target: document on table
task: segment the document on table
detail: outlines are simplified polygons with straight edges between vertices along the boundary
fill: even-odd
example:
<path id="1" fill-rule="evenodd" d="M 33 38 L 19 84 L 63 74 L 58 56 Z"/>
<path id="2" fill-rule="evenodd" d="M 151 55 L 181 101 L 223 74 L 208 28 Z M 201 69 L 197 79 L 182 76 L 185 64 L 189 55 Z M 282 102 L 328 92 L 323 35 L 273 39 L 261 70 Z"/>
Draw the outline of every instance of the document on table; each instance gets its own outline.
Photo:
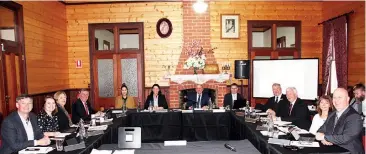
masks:
<path id="1" fill-rule="evenodd" d="M 101 150 L 93 149 L 91 153 L 92 154 L 112 154 L 112 150 Z"/>
<path id="2" fill-rule="evenodd" d="M 319 142 L 307 142 L 309 143 L 302 141 L 292 141 L 291 140 L 290 145 L 300 147 L 320 147 Z"/>
<path id="3" fill-rule="evenodd" d="M 124 111 L 120 110 L 112 110 L 112 113 L 122 113 Z"/>
<path id="4" fill-rule="evenodd" d="M 193 110 L 182 110 L 182 113 L 193 113 Z"/>
<path id="5" fill-rule="evenodd" d="M 115 150 L 113 154 L 134 154 L 135 150 L 133 149 L 129 150 Z"/>
<path id="6" fill-rule="evenodd" d="M 263 136 L 268 136 L 268 131 L 260 131 Z M 279 132 L 278 135 L 287 135 L 285 133 L 281 132 Z"/>
<path id="7" fill-rule="evenodd" d="M 53 148 L 51 147 L 27 147 L 27 148 L 20 151 L 19 150 L 19 154 L 45 154 L 53 150 Z"/>
<path id="8" fill-rule="evenodd" d="M 107 129 L 108 127 L 108 125 L 103 125 L 99 126 L 90 126 L 88 129 L 88 131 L 93 131 L 102 130 L 103 131 Z"/>
<path id="9" fill-rule="evenodd" d="M 71 134 L 72 133 L 61 133 L 59 134 L 54 137 L 61 138 L 65 138 L 67 136 Z"/>
<path id="10" fill-rule="evenodd" d="M 286 125 L 288 125 L 292 123 L 293 122 L 283 121 L 274 121 L 274 124 L 277 125 L 281 126 Z"/>
<path id="11" fill-rule="evenodd" d="M 290 145 L 290 140 L 281 139 L 269 138 L 268 141 L 268 143 L 272 144 L 283 145 Z"/>

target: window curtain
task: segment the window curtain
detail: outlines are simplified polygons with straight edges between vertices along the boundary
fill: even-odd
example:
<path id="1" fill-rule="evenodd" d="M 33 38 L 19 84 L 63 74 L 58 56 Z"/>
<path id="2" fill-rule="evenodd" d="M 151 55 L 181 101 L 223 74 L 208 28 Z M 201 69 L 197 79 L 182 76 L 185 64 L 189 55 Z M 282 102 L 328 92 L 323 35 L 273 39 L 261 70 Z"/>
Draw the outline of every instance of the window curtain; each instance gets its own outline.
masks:
<path id="1" fill-rule="evenodd" d="M 346 15 L 338 18 L 331 21 L 325 22 L 323 25 L 323 48 L 322 57 L 323 55 L 322 64 L 322 72 L 323 78 L 322 93 L 328 96 L 331 92 L 330 89 L 331 81 L 330 79 L 331 75 L 331 67 L 332 59 L 336 60 L 335 61 L 336 71 L 332 73 L 336 73 L 338 87 L 347 88 L 347 79 L 348 81 L 347 72 L 348 64 L 347 41 L 347 20 Z"/>

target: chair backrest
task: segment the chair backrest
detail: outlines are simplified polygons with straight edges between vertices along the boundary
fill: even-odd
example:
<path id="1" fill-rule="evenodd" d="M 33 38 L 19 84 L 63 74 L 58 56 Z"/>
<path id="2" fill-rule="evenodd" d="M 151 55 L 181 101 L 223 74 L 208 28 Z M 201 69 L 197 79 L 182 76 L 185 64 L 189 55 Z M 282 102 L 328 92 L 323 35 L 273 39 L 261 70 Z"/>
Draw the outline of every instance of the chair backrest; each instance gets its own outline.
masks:
<path id="1" fill-rule="evenodd" d="M 141 128 L 139 127 L 120 127 L 118 130 L 118 147 L 121 148 L 141 148 Z"/>

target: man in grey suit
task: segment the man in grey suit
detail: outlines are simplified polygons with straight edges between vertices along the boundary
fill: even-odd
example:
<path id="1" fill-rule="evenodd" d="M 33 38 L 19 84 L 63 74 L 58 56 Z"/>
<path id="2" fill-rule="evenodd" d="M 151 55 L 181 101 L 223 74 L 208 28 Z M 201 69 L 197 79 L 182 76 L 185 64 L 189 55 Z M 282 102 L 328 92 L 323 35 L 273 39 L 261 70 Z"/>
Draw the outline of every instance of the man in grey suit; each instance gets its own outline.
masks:
<path id="1" fill-rule="evenodd" d="M 46 135 L 45 137 L 43 133 L 40 129 L 37 124 L 37 116 L 30 112 L 33 107 L 33 101 L 31 97 L 25 95 L 21 95 L 16 98 L 16 103 L 17 111 L 12 112 L 11 114 L 7 116 L 2 125 L 1 132 L 3 143 L 0 149 L 0 154 L 8 154 L 16 152 L 31 146 L 45 146 L 50 144 L 50 140 Z"/>
<path id="2" fill-rule="evenodd" d="M 334 91 L 333 96 L 333 104 L 336 110 L 336 111 L 330 114 L 323 125 L 318 131 L 316 135 L 316 139 L 320 141 L 325 145 L 331 145 L 335 144 L 348 150 L 352 153 L 364 153 L 363 148 L 361 143 L 362 121 L 361 117 L 353 108 L 349 106 L 349 98 L 347 90 L 339 88 Z"/>

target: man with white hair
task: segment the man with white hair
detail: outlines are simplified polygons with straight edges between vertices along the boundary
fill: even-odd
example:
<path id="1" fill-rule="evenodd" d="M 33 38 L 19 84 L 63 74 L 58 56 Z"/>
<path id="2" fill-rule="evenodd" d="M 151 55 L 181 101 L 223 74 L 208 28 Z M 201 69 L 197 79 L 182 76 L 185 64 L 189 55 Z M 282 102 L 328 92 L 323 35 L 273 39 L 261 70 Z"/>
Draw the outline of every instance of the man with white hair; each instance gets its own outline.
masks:
<path id="1" fill-rule="evenodd" d="M 268 111 L 269 114 L 271 114 L 274 120 L 290 121 L 293 124 L 303 129 L 308 130 L 310 126 L 311 122 L 310 117 L 310 113 L 307 106 L 298 96 L 296 88 L 292 87 L 287 87 L 286 92 L 287 101 L 281 101 L 278 106 L 277 111 Z"/>
<path id="2" fill-rule="evenodd" d="M 348 150 L 353 154 L 354 153 L 362 154 L 364 151 L 361 143 L 362 121 L 361 117 L 353 107 L 349 106 L 349 98 L 347 90 L 341 88 L 337 88 L 333 94 L 333 104 L 336 111 L 330 114 L 327 118 L 325 122 L 319 129 L 316 135 L 316 139 L 320 141 L 325 145 L 331 145 L 335 144 Z"/>

